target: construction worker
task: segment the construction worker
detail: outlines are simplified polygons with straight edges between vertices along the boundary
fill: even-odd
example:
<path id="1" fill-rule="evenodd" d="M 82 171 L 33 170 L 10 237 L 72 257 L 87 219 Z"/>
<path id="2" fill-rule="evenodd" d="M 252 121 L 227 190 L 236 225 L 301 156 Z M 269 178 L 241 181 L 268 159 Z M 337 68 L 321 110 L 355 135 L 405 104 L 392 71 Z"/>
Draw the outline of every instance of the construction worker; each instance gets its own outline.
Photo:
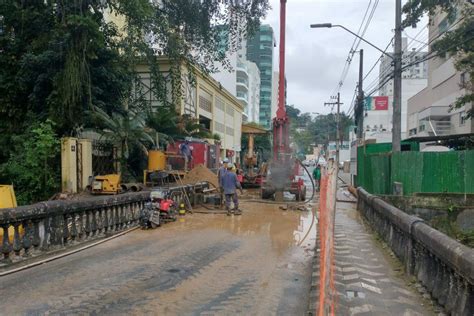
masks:
<path id="1" fill-rule="evenodd" d="M 319 193 L 320 188 L 321 176 L 321 166 L 319 163 L 316 168 L 313 171 L 313 178 L 315 179 L 317 186 L 316 184 L 316 189 Z"/>
<path id="2" fill-rule="evenodd" d="M 228 158 L 224 158 L 222 162 L 222 166 L 218 169 L 218 176 L 219 186 L 221 197 L 221 208 L 224 204 L 224 200 L 225 196 L 224 195 L 224 191 L 222 183 L 223 177 L 228 171 L 227 170 L 227 166 L 229 162 L 229 160 Z"/>
<path id="3" fill-rule="evenodd" d="M 181 144 L 179 148 L 180 150 L 181 155 L 183 155 L 185 160 L 185 170 L 191 169 L 190 163 L 192 159 L 192 149 L 190 145 L 188 140 L 185 140 L 185 142 Z"/>
<path id="4" fill-rule="evenodd" d="M 238 188 L 243 195 L 242 187 L 235 173 L 230 171 L 234 168 L 233 163 L 228 163 L 227 168 L 228 172 L 226 172 L 222 179 L 222 185 L 224 190 L 225 198 L 225 202 L 227 213 L 227 215 L 231 215 L 232 211 L 236 215 L 241 215 L 242 211 L 239 208 L 238 196 L 236 192 Z M 232 201 L 234 204 L 234 208 L 231 210 L 230 206 Z"/>

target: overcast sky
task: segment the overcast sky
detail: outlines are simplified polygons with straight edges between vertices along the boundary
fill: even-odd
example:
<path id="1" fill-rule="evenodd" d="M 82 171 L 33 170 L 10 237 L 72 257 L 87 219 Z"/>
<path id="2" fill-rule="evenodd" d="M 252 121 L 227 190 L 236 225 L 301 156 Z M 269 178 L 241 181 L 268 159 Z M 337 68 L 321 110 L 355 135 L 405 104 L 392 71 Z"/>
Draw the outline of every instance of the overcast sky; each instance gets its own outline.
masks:
<path id="1" fill-rule="evenodd" d="M 345 64 L 349 51 L 354 39 L 352 35 L 339 28 L 325 29 L 310 29 L 309 25 L 313 23 L 323 23 L 327 22 L 343 25 L 356 33 L 370 1 L 372 5 L 377 1 L 363 0 L 287 0 L 286 51 L 286 68 L 288 104 L 293 104 L 303 112 L 314 112 L 327 113 L 332 110 L 328 107 L 324 107 L 324 102 L 331 101 L 330 96 L 335 92 Z M 395 20 L 395 0 L 379 0 L 374 16 L 368 28 L 364 38 L 381 48 L 384 49 L 392 38 Z M 358 79 L 359 58 L 357 53 L 353 59 L 350 69 L 341 91 L 341 100 L 344 104 L 340 109 L 347 112 L 350 106 Z M 263 22 L 271 25 L 275 33 L 275 38 L 279 43 L 279 18 L 280 0 L 270 0 L 272 8 Z M 363 42 L 359 47 L 364 49 L 364 74 L 368 71 L 379 57 L 381 53 Z M 404 30 L 409 36 L 414 37 L 421 31 L 416 39 L 423 42 L 427 40 L 426 18 L 414 29 Z M 366 86 L 378 77 L 378 66 L 364 82 Z M 274 68 L 278 71 L 278 44 L 275 50 Z M 408 40 L 410 49 L 421 45 L 419 42 Z M 391 46 L 388 51 L 393 51 Z"/>

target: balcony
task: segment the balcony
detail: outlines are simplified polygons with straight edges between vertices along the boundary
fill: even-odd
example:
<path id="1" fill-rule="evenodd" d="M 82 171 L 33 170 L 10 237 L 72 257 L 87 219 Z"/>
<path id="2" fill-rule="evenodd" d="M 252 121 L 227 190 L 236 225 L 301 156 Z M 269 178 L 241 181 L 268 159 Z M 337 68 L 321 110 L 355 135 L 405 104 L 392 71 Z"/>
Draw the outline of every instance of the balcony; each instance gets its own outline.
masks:
<path id="1" fill-rule="evenodd" d="M 237 76 L 236 80 L 238 87 L 239 85 L 245 87 L 247 90 L 248 88 L 248 83 L 249 83 L 247 78 L 241 76 Z"/>
<path id="2" fill-rule="evenodd" d="M 242 91 L 237 91 L 236 96 L 239 100 L 244 100 L 242 101 L 249 102 L 247 101 L 248 99 L 248 94 L 246 92 Z"/>
<path id="3" fill-rule="evenodd" d="M 436 136 L 451 135 L 451 126 L 450 117 L 438 120 L 430 118 L 421 120 L 419 122 L 419 135 L 421 136 L 424 134 L 428 136 Z"/>

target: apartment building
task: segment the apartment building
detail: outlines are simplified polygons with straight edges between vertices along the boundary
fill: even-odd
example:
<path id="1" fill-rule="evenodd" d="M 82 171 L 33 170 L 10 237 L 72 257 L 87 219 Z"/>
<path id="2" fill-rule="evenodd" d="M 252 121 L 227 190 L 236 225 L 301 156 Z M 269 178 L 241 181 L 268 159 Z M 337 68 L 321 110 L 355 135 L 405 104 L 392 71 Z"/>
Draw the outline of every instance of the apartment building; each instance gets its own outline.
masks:
<path id="1" fill-rule="evenodd" d="M 366 100 L 366 104 L 364 122 L 364 127 L 365 139 L 374 139 L 378 142 L 390 142 L 392 138 L 393 112 L 393 100 L 394 92 L 393 79 L 387 80 L 393 73 L 393 58 L 389 57 L 394 55 L 390 52 L 388 56 L 383 56 L 381 60 L 379 71 L 379 97 L 370 98 Z M 402 74 L 401 117 L 402 124 L 401 129 L 401 136 L 403 140 L 409 136 L 407 123 L 408 109 L 408 100 L 421 91 L 427 86 L 428 67 L 426 60 L 405 69 Z M 402 60 L 404 65 L 408 65 L 418 61 L 422 61 L 428 53 L 414 49 L 408 50 L 409 43 L 406 38 L 402 38 Z M 368 102 L 382 100 L 382 98 L 386 98 L 386 107 L 367 106 Z"/>
<path id="2" fill-rule="evenodd" d="M 260 86 L 259 123 L 266 128 L 270 129 L 272 125 L 272 113 L 273 73 L 273 48 L 275 43 L 273 30 L 270 25 L 261 25 L 258 31 L 252 37 L 247 40 L 247 50 L 246 54 L 247 60 L 255 63 L 258 67 L 260 71 Z"/>
<path id="3" fill-rule="evenodd" d="M 448 55 L 444 56 L 439 56 L 428 60 L 427 68 L 428 84 L 426 88 L 408 100 L 408 111 L 407 124 L 410 137 L 423 136 L 433 136 L 452 135 L 470 133 L 474 133 L 474 120 L 466 120 L 466 112 L 472 108 L 472 103 L 460 109 L 452 109 L 451 107 L 457 99 L 466 93 L 465 85 L 468 81 L 468 73 L 457 71 L 454 66 L 455 61 L 453 56 Z M 451 23 L 445 13 L 439 13 L 430 17 L 429 26 L 429 38 L 434 38 L 448 30 L 454 29 L 457 27 L 460 16 Z M 432 51 L 431 45 L 428 50 Z"/>

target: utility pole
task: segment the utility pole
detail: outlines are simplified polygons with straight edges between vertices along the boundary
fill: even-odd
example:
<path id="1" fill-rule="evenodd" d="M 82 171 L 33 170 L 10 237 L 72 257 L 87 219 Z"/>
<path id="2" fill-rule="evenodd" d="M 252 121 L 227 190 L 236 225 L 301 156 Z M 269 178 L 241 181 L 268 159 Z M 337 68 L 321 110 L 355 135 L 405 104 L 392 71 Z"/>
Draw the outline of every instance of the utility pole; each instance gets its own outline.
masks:
<path id="1" fill-rule="evenodd" d="M 336 105 L 337 107 L 336 122 L 336 161 L 339 166 L 339 161 L 340 141 L 340 107 L 343 103 L 340 102 L 340 93 L 339 91 L 336 97 L 332 97 L 330 98 L 338 100 L 335 102 L 327 102 L 323 104 L 326 106 L 331 106 Z M 328 132 L 328 136 L 329 138 L 329 134 Z"/>
<path id="2" fill-rule="evenodd" d="M 340 140 L 340 94 L 338 91 L 337 98 L 337 107 L 336 126 L 337 131 L 336 134 L 336 156 L 337 168 L 339 168 L 339 160 Z"/>
<path id="3" fill-rule="evenodd" d="M 364 108 L 364 103 L 363 80 L 363 49 L 360 49 L 359 53 L 360 55 L 359 75 L 358 90 L 358 98 L 356 114 L 356 119 L 358 145 L 360 141 L 363 137 L 363 130 Z"/>
<path id="4" fill-rule="evenodd" d="M 401 149 L 401 101 L 402 79 L 402 67 L 401 63 L 402 55 L 402 32 L 401 19 L 402 15 L 401 10 L 401 0 L 396 0 L 395 25 L 394 70 L 394 93 L 393 108 L 393 112 L 392 145 L 392 152 L 399 152 Z"/>

